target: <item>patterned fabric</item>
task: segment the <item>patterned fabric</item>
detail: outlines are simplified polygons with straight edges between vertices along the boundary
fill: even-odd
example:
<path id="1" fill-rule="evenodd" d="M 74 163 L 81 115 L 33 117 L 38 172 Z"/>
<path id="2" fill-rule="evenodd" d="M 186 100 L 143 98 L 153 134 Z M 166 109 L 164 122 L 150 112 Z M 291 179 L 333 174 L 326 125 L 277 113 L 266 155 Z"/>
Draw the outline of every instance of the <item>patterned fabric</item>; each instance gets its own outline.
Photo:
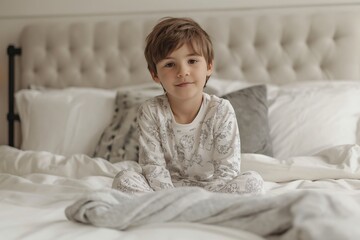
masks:
<path id="1" fill-rule="evenodd" d="M 242 173 L 229 182 L 226 182 L 223 188 L 213 189 L 213 191 L 221 192 L 226 193 L 234 193 L 242 195 L 245 194 L 255 194 L 255 195 L 264 193 L 263 184 L 263 180 L 261 176 L 257 172 L 251 171 L 246 172 Z M 149 185 L 143 175 L 137 172 L 128 170 L 125 170 L 118 173 L 115 177 L 113 181 L 112 188 L 113 188 L 125 193 L 138 194 L 154 191 Z M 203 186 L 203 184 L 188 184 L 191 186 Z M 184 184 L 180 186 L 188 186 Z"/>
<path id="2" fill-rule="evenodd" d="M 123 170 L 118 173 L 115 177 L 112 184 L 112 188 L 119 190 L 123 192 L 135 194 L 136 193 L 152 192 L 153 190 L 151 189 L 143 175 L 137 172 L 129 170 Z"/>
<path id="3" fill-rule="evenodd" d="M 154 97 L 163 93 L 162 87 L 148 87 L 138 90 L 118 90 L 115 102 L 115 106 L 114 115 L 111 123 L 104 131 L 95 150 L 94 157 L 100 157 L 108 160 L 113 163 L 128 160 L 138 161 L 138 147 L 139 149 L 137 130 L 137 112 L 141 103 L 150 98 Z"/>
<path id="4" fill-rule="evenodd" d="M 141 105 L 138 116 L 140 153 L 139 156 L 139 163 L 143 169 L 143 173 L 149 184 L 153 190 L 159 190 L 169 188 L 176 186 L 199 186 L 211 191 L 221 191 L 231 181 L 240 175 L 240 162 L 241 160 L 240 141 L 236 117 L 233 109 L 229 101 L 213 96 L 204 93 L 203 103 L 200 110 L 193 122 L 189 124 L 177 124 L 174 119 L 166 96 L 164 95 L 153 98 Z M 235 192 L 243 191 L 244 187 L 234 181 L 235 187 Z M 225 191 L 234 191 L 229 188 Z"/>

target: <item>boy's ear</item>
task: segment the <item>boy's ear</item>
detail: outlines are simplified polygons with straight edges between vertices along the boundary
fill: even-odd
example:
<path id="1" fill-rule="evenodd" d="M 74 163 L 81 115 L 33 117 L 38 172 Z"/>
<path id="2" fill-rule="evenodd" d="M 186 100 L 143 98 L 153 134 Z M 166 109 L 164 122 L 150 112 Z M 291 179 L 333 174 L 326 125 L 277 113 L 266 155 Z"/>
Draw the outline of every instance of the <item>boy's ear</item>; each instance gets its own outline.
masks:
<path id="1" fill-rule="evenodd" d="M 209 63 L 208 65 L 207 76 L 210 76 L 211 75 L 213 71 L 214 61 L 211 61 L 210 65 Z"/>
<path id="2" fill-rule="evenodd" d="M 160 83 L 160 81 L 156 73 L 155 73 L 151 71 L 150 73 L 151 73 L 152 78 L 156 83 Z"/>

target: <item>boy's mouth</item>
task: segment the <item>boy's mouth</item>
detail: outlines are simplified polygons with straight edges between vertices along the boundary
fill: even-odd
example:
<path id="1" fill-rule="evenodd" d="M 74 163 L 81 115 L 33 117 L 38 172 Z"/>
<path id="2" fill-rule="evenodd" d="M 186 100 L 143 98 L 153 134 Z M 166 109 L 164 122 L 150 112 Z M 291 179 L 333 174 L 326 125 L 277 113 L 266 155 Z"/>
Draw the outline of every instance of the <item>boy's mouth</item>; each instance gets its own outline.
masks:
<path id="1" fill-rule="evenodd" d="M 174 85 L 178 87 L 184 87 L 194 83 L 190 82 L 184 82 L 182 83 Z"/>

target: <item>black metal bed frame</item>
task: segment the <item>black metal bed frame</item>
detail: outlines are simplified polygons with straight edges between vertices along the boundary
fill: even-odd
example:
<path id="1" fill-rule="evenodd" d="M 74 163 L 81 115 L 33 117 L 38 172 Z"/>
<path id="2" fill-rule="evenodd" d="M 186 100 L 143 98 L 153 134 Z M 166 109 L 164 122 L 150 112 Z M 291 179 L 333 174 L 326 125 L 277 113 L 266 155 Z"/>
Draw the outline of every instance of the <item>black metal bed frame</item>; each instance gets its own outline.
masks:
<path id="1" fill-rule="evenodd" d="M 7 116 L 8 124 L 8 145 L 14 147 L 15 120 L 16 121 L 20 121 L 20 117 L 19 116 L 15 111 L 15 58 L 17 55 L 21 55 L 21 48 L 17 48 L 13 45 L 9 45 L 7 49 L 8 61 L 8 68 L 9 66 L 8 73 L 8 112 Z"/>

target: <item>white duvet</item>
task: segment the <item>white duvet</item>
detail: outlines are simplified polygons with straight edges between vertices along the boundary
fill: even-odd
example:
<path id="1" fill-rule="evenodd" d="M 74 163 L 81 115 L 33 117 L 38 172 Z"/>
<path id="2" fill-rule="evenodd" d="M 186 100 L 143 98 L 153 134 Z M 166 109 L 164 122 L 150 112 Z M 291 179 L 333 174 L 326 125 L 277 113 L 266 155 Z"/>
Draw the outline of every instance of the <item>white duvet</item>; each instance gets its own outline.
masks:
<path id="1" fill-rule="evenodd" d="M 99 158 L 91 158 L 84 155 L 74 155 L 66 157 L 45 152 L 22 151 L 6 146 L 0 146 L 0 231 L 3 239 L 113 239 L 121 237 L 123 239 L 140 239 L 145 237 L 156 239 L 197 239 L 201 238 L 210 239 L 260 239 L 250 233 L 227 228 L 195 224 L 179 223 L 173 223 L 149 225 L 124 231 L 96 227 L 68 221 L 64 212 L 65 208 L 83 196 L 94 191 L 110 189 L 113 178 L 118 171 L 131 168 L 136 171 L 142 171 L 135 162 L 124 162 L 113 164 Z M 294 189 L 313 189 L 332 192 L 339 191 L 357 195 L 360 188 L 360 171 L 359 167 L 360 149 L 359 145 L 344 145 L 327 149 L 316 155 L 305 157 L 298 157 L 282 160 L 255 154 L 244 154 L 242 160 L 242 171 L 253 170 L 260 172 L 266 182 L 267 194 L 279 194 Z"/>

